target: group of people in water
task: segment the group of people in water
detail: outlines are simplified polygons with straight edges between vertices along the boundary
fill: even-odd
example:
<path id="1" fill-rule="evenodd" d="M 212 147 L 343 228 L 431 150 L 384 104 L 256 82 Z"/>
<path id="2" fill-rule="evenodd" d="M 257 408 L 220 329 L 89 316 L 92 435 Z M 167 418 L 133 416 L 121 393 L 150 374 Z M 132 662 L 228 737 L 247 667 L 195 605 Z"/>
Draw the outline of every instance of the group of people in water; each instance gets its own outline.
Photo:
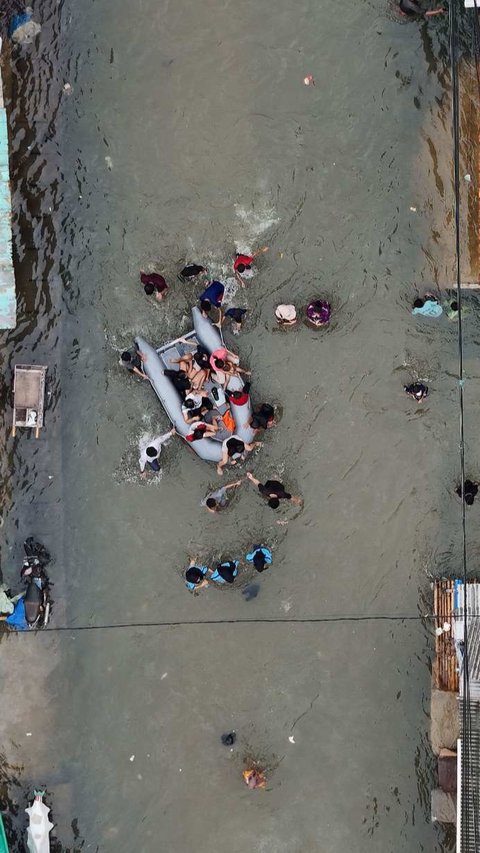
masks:
<path id="1" fill-rule="evenodd" d="M 434 293 L 429 291 L 425 293 L 423 297 L 417 297 L 414 301 L 411 314 L 436 319 L 445 314 L 449 320 L 454 320 L 458 318 L 458 303 L 456 299 L 452 298 L 446 300 L 442 303 Z M 418 403 L 422 402 L 429 394 L 429 387 L 422 382 L 415 382 L 404 386 L 404 391 Z M 478 493 L 479 483 L 465 478 L 463 485 L 463 498 L 466 505 L 472 506 Z M 461 483 L 454 489 L 458 497 L 462 498 L 462 485 Z M 468 313 L 468 308 L 462 308 L 462 316 Z"/>
<path id="2" fill-rule="evenodd" d="M 235 434 L 235 422 L 229 404 L 240 407 L 249 402 L 251 384 L 249 371 L 240 366 L 239 356 L 223 345 L 211 353 L 198 342 L 180 337 L 185 352 L 170 361 L 171 366 L 163 369 L 181 397 L 181 412 L 188 429 L 183 438 L 190 443 L 215 436 L 225 428 L 231 433 L 222 443 L 222 454 L 216 471 L 221 476 L 226 465 L 235 465 L 262 442 L 255 440 L 248 443 Z M 215 514 L 227 508 L 231 491 L 249 482 L 271 509 L 277 509 L 282 502 L 301 504 L 301 498 L 290 493 L 281 481 L 269 478 L 263 483 L 248 471 L 245 476 L 210 492 L 201 503 L 209 513 Z M 192 559 L 184 573 L 186 588 L 196 594 L 210 584 L 219 585 L 233 584 L 238 575 L 241 559 L 234 557 L 208 565 L 196 558 Z M 230 320 L 234 334 L 240 332 L 247 309 L 238 307 L 223 308 L 225 286 L 220 280 L 207 280 L 199 298 L 199 308 L 202 314 L 220 329 L 226 318 Z M 164 445 L 178 432 L 173 428 L 157 437 L 144 436 L 139 442 L 139 465 L 142 476 L 161 470 L 159 460 Z M 248 407 L 244 426 L 251 429 L 254 435 L 275 426 L 275 408 L 270 402 L 264 402 L 252 410 Z M 233 262 L 233 273 L 238 283 L 244 288 L 256 258 L 268 251 L 266 246 L 251 254 L 237 254 Z M 155 272 L 141 272 L 140 279 L 146 294 L 160 301 L 167 296 L 169 288 L 163 276 Z M 144 369 L 146 357 L 135 345 L 121 354 L 121 363 L 127 371 L 143 379 L 148 378 Z M 244 562 L 261 574 L 272 564 L 272 553 L 268 547 L 260 543 L 245 554 Z M 315 326 L 327 326 L 331 316 L 330 303 L 314 299 L 306 308 L 306 320 Z M 279 305 L 275 311 L 278 324 L 290 326 L 297 322 L 297 313 L 294 305 Z M 182 281 L 191 281 L 201 276 L 208 276 L 207 268 L 199 264 L 187 264 L 178 275 Z M 242 377 L 242 389 L 229 390 L 230 379 L 235 376 Z"/>

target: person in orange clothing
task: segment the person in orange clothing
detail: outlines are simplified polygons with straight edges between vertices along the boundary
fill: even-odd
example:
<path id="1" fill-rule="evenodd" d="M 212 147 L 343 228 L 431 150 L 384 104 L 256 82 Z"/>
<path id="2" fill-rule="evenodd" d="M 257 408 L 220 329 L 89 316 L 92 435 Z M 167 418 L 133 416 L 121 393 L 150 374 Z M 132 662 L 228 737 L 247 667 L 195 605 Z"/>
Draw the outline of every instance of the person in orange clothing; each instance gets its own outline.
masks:
<path id="1" fill-rule="evenodd" d="M 247 786 L 251 789 L 262 788 L 263 790 L 266 786 L 266 778 L 264 772 L 260 770 L 254 769 L 245 769 L 242 774 L 245 782 Z"/>

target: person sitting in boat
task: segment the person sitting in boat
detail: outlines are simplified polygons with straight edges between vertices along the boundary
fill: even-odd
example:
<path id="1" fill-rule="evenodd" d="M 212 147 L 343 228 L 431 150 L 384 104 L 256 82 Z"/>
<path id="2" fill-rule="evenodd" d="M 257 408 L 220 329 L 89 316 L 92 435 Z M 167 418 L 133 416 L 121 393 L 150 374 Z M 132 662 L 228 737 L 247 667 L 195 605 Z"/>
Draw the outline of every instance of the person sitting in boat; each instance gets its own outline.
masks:
<path id="1" fill-rule="evenodd" d="M 222 442 L 222 457 L 217 466 L 217 472 L 219 475 L 223 475 L 223 469 L 228 462 L 233 465 L 237 464 L 238 460 L 242 458 L 246 452 L 249 452 L 258 446 L 261 446 L 261 442 L 246 443 L 238 436 L 234 434 Z"/>
<path id="2" fill-rule="evenodd" d="M 249 426 L 256 431 L 270 429 L 274 424 L 275 411 L 272 404 L 264 403 L 253 412 L 252 416 L 245 426 Z"/>
<path id="3" fill-rule="evenodd" d="M 241 390 L 237 389 L 232 391 L 227 388 L 225 390 L 225 395 L 231 405 L 238 407 L 248 404 L 250 398 L 249 394 L 251 386 L 251 381 L 246 381 L 243 386 Z"/>
<path id="4" fill-rule="evenodd" d="M 171 381 L 178 393 L 183 397 L 192 390 L 191 383 L 184 370 L 163 369 L 163 375 L 167 376 Z"/>
<path id="5" fill-rule="evenodd" d="M 224 486 L 210 493 L 202 500 L 201 505 L 206 507 L 207 510 L 211 513 L 215 513 L 225 508 L 228 504 L 227 490 L 228 491 L 241 485 L 244 480 L 241 479 Z"/>
<path id="6" fill-rule="evenodd" d="M 420 402 L 427 397 L 429 393 L 429 389 L 425 384 L 421 383 L 413 383 L 404 386 L 404 390 L 407 395 L 413 398 L 416 402 Z"/>
<path id="7" fill-rule="evenodd" d="M 155 472 L 160 471 L 159 458 L 161 454 L 162 446 L 176 433 L 175 426 L 169 431 L 162 436 L 152 437 L 147 435 L 142 437 L 139 442 L 139 449 L 140 453 L 139 460 L 139 466 L 142 474 L 146 476 L 146 467 Z"/>
<path id="8" fill-rule="evenodd" d="M 239 364 L 239 356 L 231 351 L 230 351 L 225 347 L 219 347 L 213 351 L 210 357 L 210 364 L 213 370 L 215 368 L 217 359 L 221 359 L 223 361 L 227 361 L 233 364 Z"/>
<path id="9" fill-rule="evenodd" d="M 184 419 L 187 424 L 190 424 L 196 421 L 200 421 L 203 416 L 214 408 L 213 403 L 209 398 L 201 395 L 202 394 L 191 393 L 186 396 L 182 408 L 182 412 Z"/>
<path id="10" fill-rule="evenodd" d="M 187 264 L 182 270 L 179 275 L 184 280 L 191 280 L 203 273 L 208 273 L 207 268 L 198 264 L 193 263 L 191 264 Z"/>
<path id="11" fill-rule="evenodd" d="M 185 338 L 179 338 L 178 340 L 186 345 L 196 348 L 196 350 L 193 354 L 193 360 L 200 368 L 205 369 L 209 369 L 210 367 L 209 361 L 210 357 L 209 352 L 204 346 L 198 343 L 189 339 Z"/>
<path id="12" fill-rule="evenodd" d="M 286 500 L 298 505 L 301 504 L 302 500 L 300 496 L 293 496 L 285 490 L 284 486 L 280 481 L 272 480 L 268 480 L 262 485 L 259 480 L 255 478 L 251 472 L 247 472 L 246 476 L 258 489 L 261 495 L 267 499 L 269 506 L 273 509 L 277 509 L 280 504 L 280 500 Z"/>
<path id="13" fill-rule="evenodd" d="M 160 301 L 166 297 L 169 289 L 164 277 L 162 275 L 155 273 L 148 273 L 140 272 L 140 278 L 141 282 L 144 286 L 145 295 L 154 295 L 156 300 Z"/>
<path id="14" fill-rule="evenodd" d="M 191 384 L 192 389 L 196 391 L 200 391 L 203 389 L 204 383 L 208 380 L 210 371 L 209 369 L 199 368 L 192 354 L 191 353 L 187 353 L 177 359 L 170 359 L 170 364 L 179 364 L 179 369 L 184 371 Z"/>
<path id="15" fill-rule="evenodd" d="M 191 425 L 189 432 L 185 435 L 185 439 L 189 442 L 193 442 L 205 438 L 213 438 L 219 429 L 217 421 L 222 419 L 215 417 L 213 419 L 214 423 L 208 424 L 203 421 L 196 422 Z"/>
<path id="16" fill-rule="evenodd" d="M 185 572 L 185 584 L 188 589 L 194 592 L 198 591 L 208 586 L 208 576 L 211 571 L 208 566 L 200 564 L 196 558 L 193 558 Z"/>
<path id="17" fill-rule="evenodd" d="M 251 375 L 250 371 L 243 369 L 239 367 L 239 357 L 224 347 L 215 349 L 210 357 L 210 364 L 213 371 L 212 376 L 213 380 L 226 389 L 229 379 L 233 376 L 242 374 Z"/>
<path id="18" fill-rule="evenodd" d="M 255 569 L 260 573 L 266 570 L 272 563 L 272 552 L 266 547 L 258 544 L 253 546 L 252 552 L 247 553 L 245 558 L 247 562 L 252 562 Z"/>
<path id="19" fill-rule="evenodd" d="M 216 568 L 209 576 L 209 580 L 218 584 L 226 584 L 224 583 L 232 584 L 235 578 L 238 574 L 238 570 L 239 560 L 227 560 L 218 563 Z"/>
<path id="20" fill-rule="evenodd" d="M 268 251 L 268 247 L 264 246 L 251 255 L 240 253 L 236 253 L 235 259 L 233 265 L 233 269 L 237 282 L 243 287 L 245 287 L 245 282 L 242 276 L 245 271 L 250 272 L 252 264 L 256 258 Z"/>
<path id="21" fill-rule="evenodd" d="M 331 307 L 327 300 L 314 300 L 309 303 L 306 309 L 306 316 L 309 323 L 316 327 L 327 326 L 331 318 Z"/>
<path id="22" fill-rule="evenodd" d="M 144 379 L 148 379 L 148 377 L 143 370 L 143 364 L 146 360 L 146 355 L 137 349 L 136 345 L 133 347 L 124 351 L 121 355 L 121 364 L 127 371 L 136 375 Z"/>

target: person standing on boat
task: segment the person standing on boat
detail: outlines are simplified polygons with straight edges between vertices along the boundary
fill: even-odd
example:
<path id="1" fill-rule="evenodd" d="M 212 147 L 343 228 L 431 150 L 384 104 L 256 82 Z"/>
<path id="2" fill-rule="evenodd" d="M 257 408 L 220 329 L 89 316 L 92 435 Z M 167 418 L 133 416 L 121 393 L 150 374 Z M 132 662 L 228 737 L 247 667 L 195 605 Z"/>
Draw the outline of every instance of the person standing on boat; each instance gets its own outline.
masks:
<path id="1" fill-rule="evenodd" d="M 268 247 L 264 246 L 251 255 L 241 253 L 237 253 L 233 265 L 233 269 L 236 280 L 243 287 L 245 287 L 245 282 L 241 275 L 246 271 L 250 271 L 252 264 L 256 259 L 258 257 L 268 251 Z"/>
<path id="2" fill-rule="evenodd" d="M 302 503 L 301 497 L 292 495 L 286 491 L 284 486 L 280 481 L 274 480 L 268 480 L 262 485 L 259 480 L 255 478 L 251 472 L 247 472 L 246 476 L 258 489 L 261 495 L 267 499 L 269 506 L 273 509 L 277 509 L 280 504 L 280 500 L 285 500 L 297 505 Z"/>
<path id="3" fill-rule="evenodd" d="M 155 472 L 160 471 L 160 466 L 158 461 L 161 454 L 162 447 L 177 431 L 173 428 L 162 436 L 153 437 L 146 435 L 142 437 L 139 442 L 139 464 L 142 475 L 146 476 L 146 467 Z"/>
<path id="4" fill-rule="evenodd" d="M 241 479 L 224 486 L 210 493 L 201 501 L 201 505 L 206 507 L 207 510 L 211 513 L 216 513 L 223 509 L 225 509 L 228 503 L 227 491 L 240 486 L 243 480 Z"/>
<path id="5" fill-rule="evenodd" d="M 154 295 L 156 300 L 160 301 L 166 297 L 169 289 L 164 277 L 162 275 L 155 273 L 148 273 L 140 272 L 140 278 L 141 282 L 144 286 L 145 295 Z"/>
<path id="6" fill-rule="evenodd" d="M 149 379 L 143 370 L 143 364 L 146 360 L 146 355 L 140 351 L 135 346 L 128 350 L 124 351 L 121 355 L 121 364 L 127 371 L 136 375 L 144 379 Z"/>

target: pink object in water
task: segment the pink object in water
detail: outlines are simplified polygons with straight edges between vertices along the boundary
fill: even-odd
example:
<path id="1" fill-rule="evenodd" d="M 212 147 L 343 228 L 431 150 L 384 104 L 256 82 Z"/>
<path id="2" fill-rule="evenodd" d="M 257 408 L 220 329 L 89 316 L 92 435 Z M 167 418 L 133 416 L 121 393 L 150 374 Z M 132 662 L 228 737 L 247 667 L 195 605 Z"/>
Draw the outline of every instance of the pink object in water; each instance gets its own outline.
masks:
<path id="1" fill-rule="evenodd" d="M 315 82 L 312 74 L 305 76 L 303 83 L 307 86 L 311 85 L 315 85 Z"/>

